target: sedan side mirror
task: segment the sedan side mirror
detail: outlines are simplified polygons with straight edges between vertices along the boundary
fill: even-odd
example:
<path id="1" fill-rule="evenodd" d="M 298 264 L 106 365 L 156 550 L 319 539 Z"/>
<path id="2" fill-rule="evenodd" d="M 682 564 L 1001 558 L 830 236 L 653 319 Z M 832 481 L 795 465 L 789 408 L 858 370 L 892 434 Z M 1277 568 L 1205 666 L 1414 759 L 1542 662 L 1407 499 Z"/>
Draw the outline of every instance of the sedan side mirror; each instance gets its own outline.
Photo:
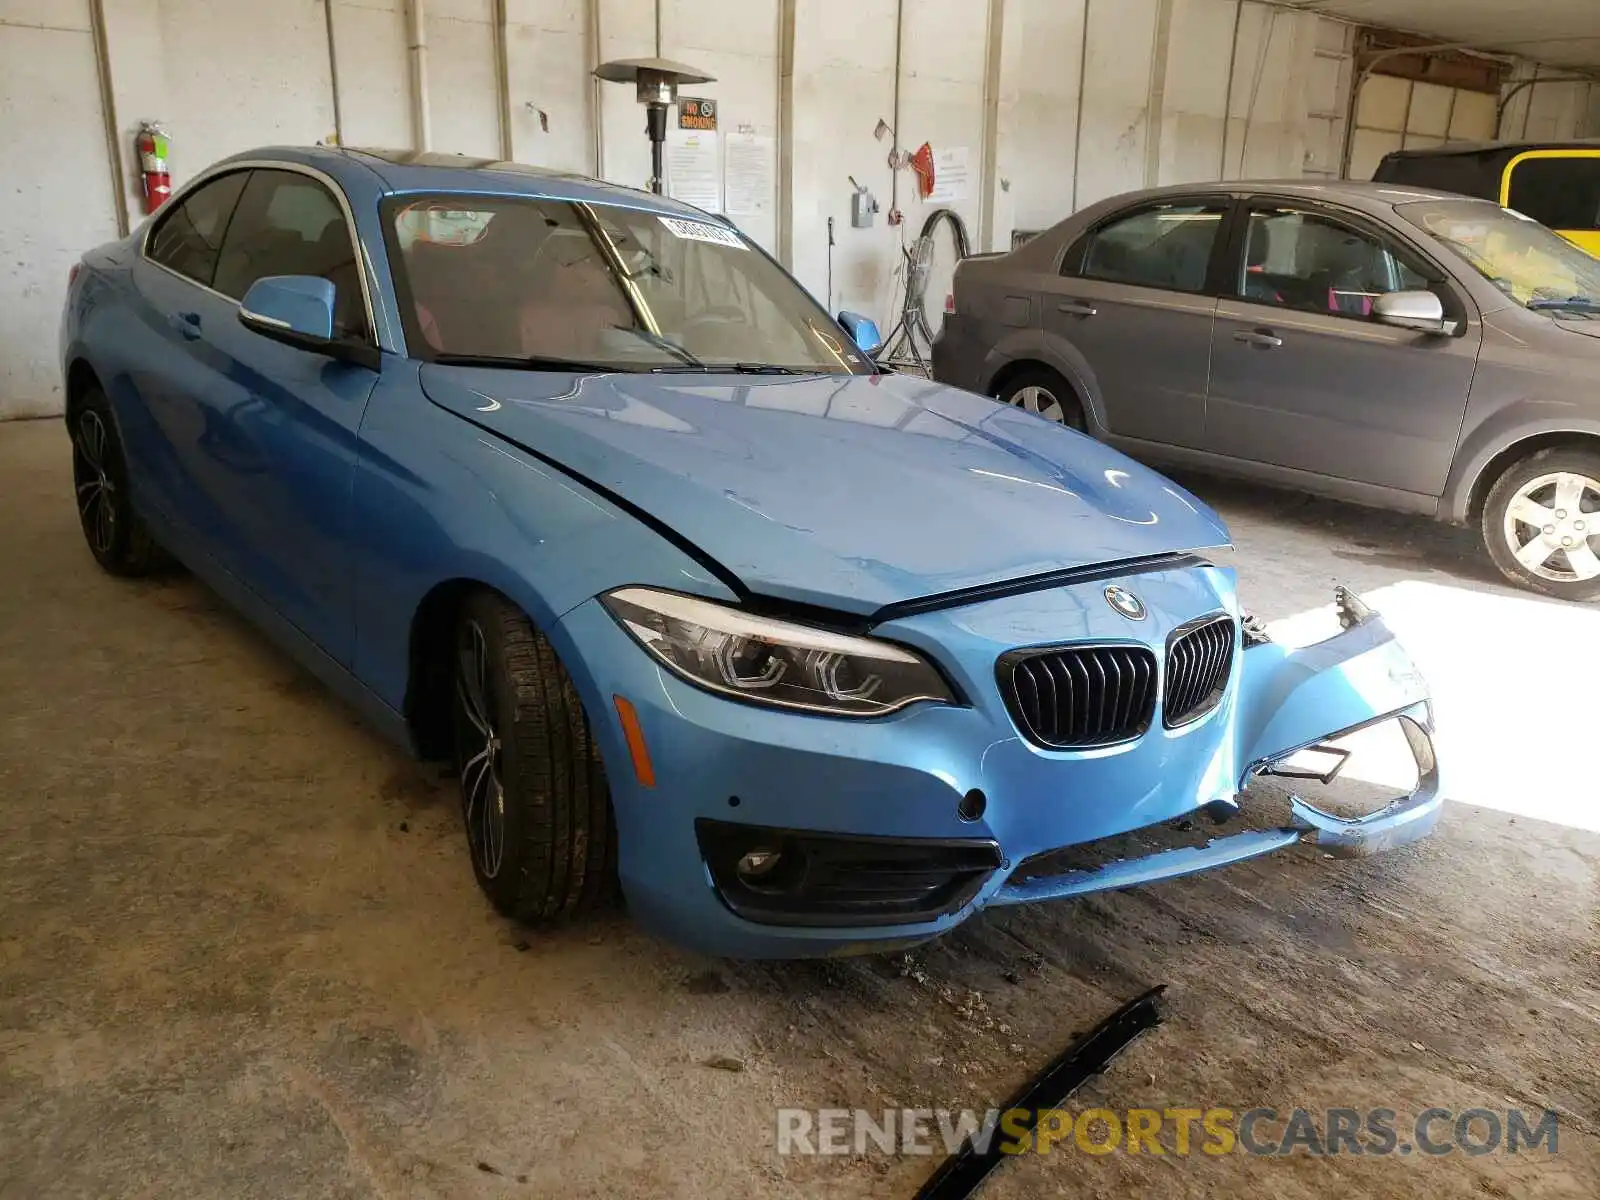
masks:
<path id="1" fill-rule="evenodd" d="M 837 318 L 840 325 L 855 343 L 860 351 L 869 357 L 875 355 L 883 346 L 882 336 L 875 322 L 866 316 L 850 311 L 841 311 Z"/>
<path id="2" fill-rule="evenodd" d="M 1438 335 L 1454 335 L 1456 328 L 1455 323 L 1446 319 L 1442 300 L 1432 291 L 1415 290 L 1388 293 L 1377 297 L 1373 305 L 1373 316 L 1378 322 L 1397 327 Z"/>
<path id="3" fill-rule="evenodd" d="M 335 334 L 336 285 L 320 277 L 292 275 L 261 277 L 246 291 L 239 308 L 239 321 L 255 333 L 297 348 L 378 369 L 379 352 L 369 344 L 338 338 Z"/>

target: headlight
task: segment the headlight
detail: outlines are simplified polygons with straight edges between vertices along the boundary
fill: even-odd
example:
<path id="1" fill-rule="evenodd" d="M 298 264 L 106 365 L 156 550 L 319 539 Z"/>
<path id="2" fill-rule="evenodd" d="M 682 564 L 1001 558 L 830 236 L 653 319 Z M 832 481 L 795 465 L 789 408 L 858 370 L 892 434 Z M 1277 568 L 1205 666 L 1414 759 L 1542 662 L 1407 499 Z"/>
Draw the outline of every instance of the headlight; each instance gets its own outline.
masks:
<path id="1" fill-rule="evenodd" d="M 937 670 L 923 658 L 895 644 L 871 638 L 854 637 L 744 613 L 722 605 L 675 593 L 629 586 L 601 597 L 610 614 L 654 657 L 680 677 L 710 690 L 757 703 L 841 716 L 878 717 L 920 701 L 955 703 L 955 698 Z"/>

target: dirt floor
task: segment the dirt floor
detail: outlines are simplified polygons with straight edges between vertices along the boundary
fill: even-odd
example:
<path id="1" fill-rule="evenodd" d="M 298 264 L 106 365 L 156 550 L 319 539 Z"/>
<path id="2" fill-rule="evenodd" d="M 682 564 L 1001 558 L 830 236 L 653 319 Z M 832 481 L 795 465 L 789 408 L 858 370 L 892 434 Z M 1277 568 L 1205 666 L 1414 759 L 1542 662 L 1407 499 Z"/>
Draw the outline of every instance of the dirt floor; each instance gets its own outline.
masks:
<path id="1" fill-rule="evenodd" d="M 978 1106 L 1001 1099 L 1079 1032 L 1152 983 L 1169 984 L 1169 1018 L 1077 1099 L 1079 1106 L 1396 1109 L 1402 1134 L 1424 1108 L 1558 1111 L 1558 1152 L 1430 1156 L 1087 1155 L 1069 1146 L 1003 1164 L 984 1196 L 1593 1197 L 1600 1193 L 1600 825 L 1593 775 L 1600 609 L 1543 603 L 1499 587 L 1465 531 L 1233 485 L 1187 479 L 1233 523 L 1247 598 L 1268 619 L 1323 606 L 1335 578 L 1375 593 L 1436 687 L 1450 805 L 1435 837 L 1386 858 L 1332 861 L 1310 848 L 1142 890 L 987 915 L 913 955 L 799 964 L 736 964 L 695 957 L 638 932 L 620 910 L 555 935 L 529 935 L 494 917 L 474 887 L 450 788 L 366 732 L 337 702 L 187 576 L 129 585 L 97 571 L 75 526 L 65 437 L 55 421 L 0 425 L 0 1197 L 91 1197 L 910 1196 L 937 1160 L 919 1156 L 782 1157 L 776 1153 L 777 1108 Z"/>

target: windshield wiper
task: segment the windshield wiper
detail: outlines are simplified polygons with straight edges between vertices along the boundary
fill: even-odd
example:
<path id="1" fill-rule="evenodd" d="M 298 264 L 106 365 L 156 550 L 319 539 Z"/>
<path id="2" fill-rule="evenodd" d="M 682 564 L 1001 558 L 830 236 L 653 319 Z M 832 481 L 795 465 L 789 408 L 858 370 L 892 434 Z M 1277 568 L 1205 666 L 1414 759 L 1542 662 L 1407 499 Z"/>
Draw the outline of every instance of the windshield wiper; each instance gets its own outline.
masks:
<path id="1" fill-rule="evenodd" d="M 702 363 L 691 366 L 663 366 L 652 368 L 651 373 L 743 374 L 752 375 L 776 375 L 795 376 L 817 374 L 821 372 L 772 364 L 746 362 L 726 363 Z"/>
<path id="2" fill-rule="evenodd" d="M 1532 299 L 1525 306 L 1531 311 L 1564 310 L 1588 313 L 1600 313 L 1600 301 L 1584 296 L 1573 296 L 1564 300 L 1552 299 Z"/>
<path id="3" fill-rule="evenodd" d="M 544 356 L 510 356 L 452 353 L 436 353 L 430 361 L 440 365 L 495 367 L 516 369 L 616 373 L 626 369 L 619 366 Z"/>
<path id="4" fill-rule="evenodd" d="M 633 334 L 655 347 L 662 350 L 687 365 L 698 368 L 706 366 L 703 362 L 679 343 L 641 327 L 616 325 L 612 327 Z"/>

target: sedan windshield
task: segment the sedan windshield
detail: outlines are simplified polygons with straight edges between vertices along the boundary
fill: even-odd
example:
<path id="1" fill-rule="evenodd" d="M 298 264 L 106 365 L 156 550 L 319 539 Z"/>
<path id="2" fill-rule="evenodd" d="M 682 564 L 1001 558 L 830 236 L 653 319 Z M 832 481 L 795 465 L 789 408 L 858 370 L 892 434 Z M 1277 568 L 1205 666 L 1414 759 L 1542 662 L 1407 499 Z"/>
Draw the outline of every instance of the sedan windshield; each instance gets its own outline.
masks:
<path id="1" fill-rule="evenodd" d="M 1594 258 L 1544 226 L 1516 212 L 1478 201 L 1418 201 L 1397 206 L 1402 217 L 1437 238 L 1520 306 L 1558 316 L 1600 315 L 1600 259 Z"/>
<path id="2" fill-rule="evenodd" d="M 599 370 L 860 374 L 876 370 L 821 308 L 774 263 L 733 229 L 715 220 L 664 215 L 618 206 L 533 198 L 440 195 L 394 197 L 384 203 L 385 234 L 411 353 L 428 361 Z"/>

